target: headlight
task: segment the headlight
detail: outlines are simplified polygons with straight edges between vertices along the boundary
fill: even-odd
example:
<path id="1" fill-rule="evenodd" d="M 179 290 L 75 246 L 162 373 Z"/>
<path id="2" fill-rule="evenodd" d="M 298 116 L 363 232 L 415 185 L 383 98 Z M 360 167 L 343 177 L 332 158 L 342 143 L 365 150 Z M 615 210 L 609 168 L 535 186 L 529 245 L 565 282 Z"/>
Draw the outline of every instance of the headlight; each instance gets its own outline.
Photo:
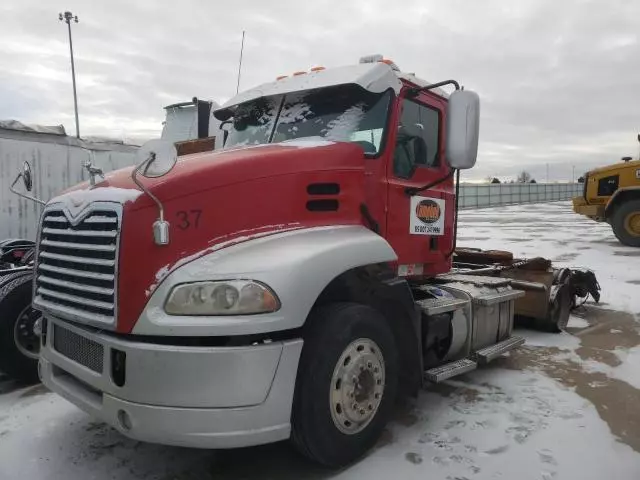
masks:
<path id="1" fill-rule="evenodd" d="M 267 286 L 257 282 L 248 280 L 235 280 L 233 281 L 207 281 L 183 284 L 175 286 L 170 293 L 164 307 L 166 313 L 173 315 L 234 315 L 253 314 L 273 312 L 280 308 L 280 303 L 274 292 Z"/>

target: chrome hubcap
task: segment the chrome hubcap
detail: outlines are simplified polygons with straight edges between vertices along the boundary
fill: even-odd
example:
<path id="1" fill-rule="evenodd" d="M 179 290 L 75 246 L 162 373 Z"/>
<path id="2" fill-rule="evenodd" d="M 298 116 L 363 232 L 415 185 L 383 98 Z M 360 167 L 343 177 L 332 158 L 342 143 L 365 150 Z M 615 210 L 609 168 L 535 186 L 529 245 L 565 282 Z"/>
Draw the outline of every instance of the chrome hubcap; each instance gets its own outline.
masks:
<path id="1" fill-rule="evenodd" d="M 330 393 L 330 405 L 333 422 L 340 431 L 346 434 L 355 434 L 363 430 L 374 417 L 380 405 L 384 391 L 385 381 L 385 367 L 382 353 L 376 343 L 369 339 L 361 338 L 348 345 L 335 366 L 332 378 Z"/>
<path id="2" fill-rule="evenodd" d="M 17 348 L 21 353 L 29 358 L 38 359 L 40 348 L 40 340 L 34 329 L 36 322 L 41 321 L 41 314 L 28 306 L 20 314 L 14 326 L 14 341 Z"/>

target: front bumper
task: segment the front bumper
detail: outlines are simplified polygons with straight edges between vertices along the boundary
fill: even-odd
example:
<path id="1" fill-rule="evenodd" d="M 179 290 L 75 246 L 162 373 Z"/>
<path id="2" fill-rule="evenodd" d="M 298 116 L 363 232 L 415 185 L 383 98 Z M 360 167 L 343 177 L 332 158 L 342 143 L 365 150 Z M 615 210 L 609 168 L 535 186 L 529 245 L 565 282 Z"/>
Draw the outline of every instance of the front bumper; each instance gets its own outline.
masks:
<path id="1" fill-rule="evenodd" d="M 581 196 L 572 198 L 573 208 L 574 212 L 588 217 L 598 221 L 604 220 L 605 216 L 605 205 L 592 205 L 587 203 L 584 197 Z"/>
<path id="2" fill-rule="evenodd" d="M 75 326 L 49 316 L 46 345 L 41 348 L 40 373 L 45 385 L 91 415 L 101 419 L 131 438 L 156 443 L 201 448 L 232 448 L 268 443 L 288 438 L 290 433 L 290 418 L 296 374 L 302 343 L 301 339 L 238 347 L 203 347 L 162 345 L 126 339 Z M 112 358 L 115 351 L 126 353 L 126 372 L 124 385 L 120 387 L 113 380 Z M 88 359 L 88 355 L 101 356 L 101 361 Z"/>

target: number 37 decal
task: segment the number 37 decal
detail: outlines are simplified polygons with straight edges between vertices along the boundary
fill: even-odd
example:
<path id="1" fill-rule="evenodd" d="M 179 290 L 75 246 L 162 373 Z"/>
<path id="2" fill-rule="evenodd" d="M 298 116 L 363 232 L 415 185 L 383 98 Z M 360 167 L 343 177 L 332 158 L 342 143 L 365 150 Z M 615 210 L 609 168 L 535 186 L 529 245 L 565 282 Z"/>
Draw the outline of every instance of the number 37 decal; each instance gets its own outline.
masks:
<path id="1" fill-rule="evenodd" d="M 177 212 L 176 215 L 178 219 L 178 228 L 182 230 L 187 230 L 193 228 L 199 228 L 200 221 L 202 210 L 198 209 L 192 209 L 190 210 L 182 210 Z"/>

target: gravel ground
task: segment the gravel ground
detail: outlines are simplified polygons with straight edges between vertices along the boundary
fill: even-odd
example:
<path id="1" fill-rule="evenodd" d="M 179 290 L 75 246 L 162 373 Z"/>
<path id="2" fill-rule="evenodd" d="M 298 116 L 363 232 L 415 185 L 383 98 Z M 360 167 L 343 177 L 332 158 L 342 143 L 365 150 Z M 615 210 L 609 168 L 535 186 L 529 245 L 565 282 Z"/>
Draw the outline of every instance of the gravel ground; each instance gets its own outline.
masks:
<path id="1" fill-rule="evenodd" d="M 640 347 L 640 251 L 620 246 L 606 225 L 595 224 L 571 213 L 568 202 L 551 204 L 520 206 L 462 212 L 459 245 L 515 251 L 518 256 L 547 256 L 559 265 L 583 265 L 595 269 L 603 289 L 602 304 L 587 303 L 573 314 L 567 332 L 555 335 L 523 330 L 526 346 L 482 369 L 432 387 L 397 408 L 395 418 L 372 453 L 358 463 L 340 472 L 327 472 L 304 462 L 288 448 L 287 443 L 227 451 L 201 451 L 153 445 L 129 440 L 107 426 L 91 418 L 41 386 L 22 388 L 0 375 L 0 480 L 172 479 L 186 480 L 276 478 L 281 479 L 359 478 L 446 479 L 542 479 L 640 479 Z"/>

